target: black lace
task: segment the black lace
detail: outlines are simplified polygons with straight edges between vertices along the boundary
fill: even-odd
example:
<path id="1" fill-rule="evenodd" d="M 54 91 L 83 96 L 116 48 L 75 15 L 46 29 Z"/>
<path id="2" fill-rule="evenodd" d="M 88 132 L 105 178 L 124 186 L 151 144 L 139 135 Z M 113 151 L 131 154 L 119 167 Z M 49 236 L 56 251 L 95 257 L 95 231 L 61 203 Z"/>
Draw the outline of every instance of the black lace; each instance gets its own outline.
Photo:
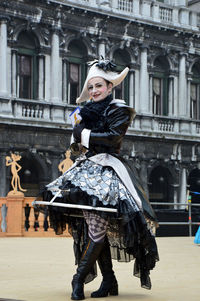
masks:
<path id="1" fill-rule="evenodd" d="M 113 100 L 112 95 L 108 95 L 104 100 L 97 102 L 90 102 L 85 105 L 81 110 L 80 114 L 82 118 L 82 123 L 84 123 L 86 128 L 88 129 L 92 129 L 96 128 L 99 122 L 104 118 L 103 114 L 105 110 L 108 107 L 109 103 Z"/>

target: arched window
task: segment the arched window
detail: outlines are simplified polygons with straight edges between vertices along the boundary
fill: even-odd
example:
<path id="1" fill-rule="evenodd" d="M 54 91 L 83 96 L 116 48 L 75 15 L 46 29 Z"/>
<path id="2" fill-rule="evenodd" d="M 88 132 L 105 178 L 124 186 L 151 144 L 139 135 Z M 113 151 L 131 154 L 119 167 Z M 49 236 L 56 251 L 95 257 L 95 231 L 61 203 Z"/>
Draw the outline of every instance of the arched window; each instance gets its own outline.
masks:
<path id="1" fill-rule="evenodd" d="M 66 90 L 68 103 L 72 104 L 76 104 L 76 99 L 80 94 L 83 85 L 86 77 L 86 67 L 85 63 L 87 54 L 87 51 L 85 45 L 79 40 L 73 40 L 69 45 L 68 49 L 69 51 L 68 62 L 66 67 L 67 69 L 67 88 Z"/>
<path id="2" fill-rule="evenodd" d="M 113 59 L 114 62 L 117 66 L 116 72 L 121 72 L 124 68 L 130 65 L 130 56 L 127 51 L 119 49 L 114 52 Z M 124 99 L 129 105 L 129 74 L 128 74 L 123 82 L 119 85 L 115 87 L 113 94 L 114 98 L 119 99 Z"/>
<path id="3" fill-rule="evenodd" d="M 24 31 L 19 34 L 17 42 L 18 51 L 17 62 L 17 67 L 18 89 L 18 97 L 28 99 L 36 99 L 38 95 L 38 68 L 37 51 L 39 43 L 35 35 L 32 33 Z"/>
<path id="4" fill-rule="evenodd" d="M 148 186 L 149 188 L 149 196 L 150 202 L 169 202 L 173 200 L 173 196 L 172 185 L 170 185 L 172 180 L 172 176 L 167 168 L 165 168 L 161 166 L 157 166 L 157 167 L 153 169 L 150 175 L 149 180 Z M 169 206 L 163 206 L 155 205 L 154 208 L 165 209 L 169 208 L 167 207 Z"/>
<path id="5" fill-rule="evenodd" d="M 168 106 L 168 102 L 169 78 L 168 80 L 169 74 L 169 64 L 167 60 L 164 56 L 160 56 L 155 59 L 154 63 L 154 67 L 153 82 L 152 81 L 153 87 L 153 104 L 152 102 L 153 107 L 152 110 L 154 115 L 162 115 L 167 116 L 169 110 Z"/>
<path id="6" fill-rule="evenodd" d="M 197 169 L 192 170 L 189 175 L 188 179 L 188 183 L 191 197 L 192 197 L 192 203 L 200 203 L 200 170 L 196 168 Z M 199 213 L 199 207 L 197 206 L 193 206 L 192 208 L 193 210 L 197 210 Z"/>
<path id="7" fill-rule="evenodd" d="M 19 173 L 20 178 L 21 182 L 21 185 L 23 189 L 26 189 L 26 192 L 24 192 L 25 196 L 31 196 L 29 197 L 36 196 L 37 196 L 39 192 L 39 172 L 37 168 L 37 165 L 35 161 L 29 158 L 22 158 L 20 162 L 22 168 Z"/>
<path id="8" fill-rule="evenodd" d="M 37 159 L 32 155 L 33 154 L 28 152 L 24 152 L 20 161 L 20 166 L 21 164 L 22 168 L 19 172 L 20 181 L 21 183 L 21 187 L 27 191 L 23 193 L 26 195 L 24 196 L 28 196 L 30 197 L 34 196 L 38 196 L 39 192 L 43 189 L 45 184 L 49 181 L 46 169 L 44 172 L 44 168 Z"/>
<path id="9" fill-rule="evenodd" d="M 190 117 L 196 119 L 200 119 L 200 62 L 196 62 L 198 63 L 195 63 L 192 69 L 192 79 L 190 89 Z"/>

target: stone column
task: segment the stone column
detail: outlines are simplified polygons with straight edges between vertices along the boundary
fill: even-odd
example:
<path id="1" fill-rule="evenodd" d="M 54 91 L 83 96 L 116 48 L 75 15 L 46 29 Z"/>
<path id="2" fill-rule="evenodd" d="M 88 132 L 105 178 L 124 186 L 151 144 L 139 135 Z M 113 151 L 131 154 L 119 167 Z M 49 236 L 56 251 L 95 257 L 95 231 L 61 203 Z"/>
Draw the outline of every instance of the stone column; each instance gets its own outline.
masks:
<path id="1" fill-rule="evenodd" d="M 62 64 L 62 83 L 63 81 L 62 88 L 62 101 L 66 103 L 67 101 L 67 66 L 66 61 L 67 60 L 63 59 Z"/>
<path id="2" fill-rule="evenodd" d="M 0 196 L 6 196 L 6 179 L 7 181 L 6 174 L 6 162 L 5 157 L 6 159 L 6 153 L 2 152 L 0 154 L 0 163 L 1 169 L 0 186 Z"/>
<path id="3" fill-rule="evenodd" d="M 105 51 L 106 53 L 105 48 L 105 40 L 101 40 L 99 41 L 98 50 L 98 54 L 100 58 L 101 54 L 105 59 Z"/>
<path id="4" fill-rule="evenodd" d="M 180 192 L 179 203 L 186 203 L 187 201 L 187 181 L 186 168 L 183 168 L 181 173 L 181 177 L 180 182 L 181 180 L 180 187 Z M 179 206 L 179 209 L 184 209 L 187 207 L 183 206 Z"/>
<path id="5" fill-rule="evenodd" d="M 174 189 L 173 190 L 173 201 L 174 203 L 178 203 L 178 189 L 179 185 L 178 184 L 174 184 L 172 185 Z M 179 209 L 179 206 L 175 205 L 174 204 L 174 209 Z"/>
<path id="6" fill-rule="evenodd" d="M 147 48 L 145 47 L 144 46 L 141 50 L 141 57 L 140 76 L 140 102 L 139 100 L 140 106 L 140 112 L 145 114 L 149 114 L 149 78 L 147 68 Z"/>
<path id="7" fill-rule="evenodd" d="M 177 76 L 174 76 L 174 81 L 173 79 L 174 83 L 174 116 L 178 116 L 178 80 Z"/>
<path id="8" fill-rule="evenodd" d="M 1 72 L 0 81 L 0 95 L 3 96 L 8 96 L 7 81 L 7 74 L 8 70 L 7 65 L 7 19 L 1 19 L 0 22 L 0 68 Z"/>
<path id="9" fill-rule="evenodd" d="M 51 60 L 50 55 L 45 55 L 45 99 L 46 101 L 50 101 L 51 84 L 51 76 L 50 78 L 51 72 Z"/>
<path id="10" fill-rule="evenodd" d="M 179 100 L 178 105 L 179 113 L 179 117 L 187 117 L 187 104 L 186 87 L 186 83 L 187 85 L 186 78 L 186 55 L 184 54 L 182 54 L 180 58 L 179 65 Z"/>
<path id="11" fill-rule="evenodd" d="M 191 101 L 191 85 L 192 77 L 188 77 L 187 82 L 187 107 L 188 117 L 190 117 L 190 113 L 191 107 L 190 109 Z"/>
<path id="12" fill-rule="evenodd" d="M 59 102 L 59 34 L 58 30 L 54 30 L 52 34 L 52 39 L 51 50 L 52 48 L 51 57 L 51 101 L 57 103 Z"/>
<path id="13" fill-rule="evenodd" d="M 130 69 L 129 74 L 129 106 L 133 108 L 135 107 L 134 94 L 135 87 L 133 86 L 135 86 L 134 83 L 134 70 L 132 69 Z"/>
<path id="14" fill-rule="evenodd" d="M 149 75 L 149 113 L 151 113 L 152 115 L 153 111 L 153 75 L 151 72 Z"/>
<path id="15" fill-rule="evenodd" d="M 59 55 L 59 28 L 57 28 L 53 30 L 52 35 L 52 42 L 51 63 L 51 101 L 53 104 L 51 110 L 51 117 L 53 121 L 61 123 L 64 123 L 64 109 L 62 105 L 61 98 L 61 87 L 62 89 L 61 80 L 61 72 L 62 66 Z"/>
<path id="16" fill-rule="evenodd" d="M 17 68 L 16 70 L 17 64 L 17 50 L 13 49 L 12 52 L 12 88 L 11 92 L 13 97 L 16 97 L 17 95 Z"/>
<path id="17" fill-rule="evenodd" d="M 168 114 L 169 116 L 173 116 L 174 114 L 174 78 L 173 76 L 169 76 L 169 110 Z"/>
<path id="18" fill-rule="evenodd" d="M 139 70 L 136 69 L 135 72 L 135 97 L 134 95 L 135 103 L 135 108 L 136 112 L 139 112 L 140 106 L 140 98 L 139 100 L 140 92 L 140 77 Z"/>
<path id="19" fill-rule="evenodd" d="M 44 98 L 44 82 L 45 76 L 44 69 L 45 71 L 44 66 L 44 55 L 40 55 L 39 58 L 39 82 L 38 97 L 41 100 L 45 99 Z"/>

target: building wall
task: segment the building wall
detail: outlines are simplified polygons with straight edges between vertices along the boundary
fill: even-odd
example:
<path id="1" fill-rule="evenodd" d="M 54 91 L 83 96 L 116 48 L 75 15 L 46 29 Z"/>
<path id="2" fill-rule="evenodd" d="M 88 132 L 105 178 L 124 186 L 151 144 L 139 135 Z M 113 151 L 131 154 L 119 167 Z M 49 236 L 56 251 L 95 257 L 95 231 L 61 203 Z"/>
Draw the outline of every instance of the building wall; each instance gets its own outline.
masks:
<path id="1" fill-rule="evenodd" d="M 128 65 L 131 69 L 126 83 L 120 92 L 130 106 L 135 107 L 137 114 L 127 133 L 121 153 L 135 168 L 150 199 L 164 201 L 185 202 L 187 185 L 192 184 L 194 189 L 200 189 L 198 168 L 200 159 L 199 153 L 200 131 L 200 113 L 199 78 L 200 50 L 198 20 L 198 13 L 185 8 L 154 1 L 83 1 L 38 1 L 18 1 L 0 2 L 0 68 L 2 72 L 0 78 L 0 158 L 2 174 L 0 181 L 0 195 L 5 196 L 9 190 L 11 176 L 9 170 L 5 165 L 5 156 L 15 151 L 21 153 L 23 166 L 22 176 L 24 185 L 36 182 L 37 186 L 31 185 L 33 194 L 59 175 L 57 167 L 70 143 L 71 129 L 69 114 L 74 110 L 75 95 L 71 92 L 80 90 L 85 78 L 87 66 L 85 62 L 93 60 L 100 55 L 113 60 L 122 68 Z M 68 69 L 78 65 L 79 70 L 78 81 Z M 22 63 L 31 57 L 31 67 Z M 33 176 L 32 181 L 28 179 L 29 170 Z M 20 97 L 29 93 L 30 97 Z M 19 66 L 26 66 L 25 70 Z M 27 66 L 31 68 L 30 74 Z"/>

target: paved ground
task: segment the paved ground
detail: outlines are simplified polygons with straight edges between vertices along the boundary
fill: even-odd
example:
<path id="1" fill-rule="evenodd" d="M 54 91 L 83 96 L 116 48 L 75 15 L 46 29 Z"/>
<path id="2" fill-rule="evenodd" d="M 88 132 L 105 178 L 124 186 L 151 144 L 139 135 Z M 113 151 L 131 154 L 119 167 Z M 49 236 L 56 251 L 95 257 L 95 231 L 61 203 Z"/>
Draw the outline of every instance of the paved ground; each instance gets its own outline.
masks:
<path id="1" fill-rule="evenodd" d="M 0 238 L 0 301 L 10 300 L 37 301 L 65 301 L 70 300 L 71 290 L 71 279 L 75 269 L 72 250 L 72 238 Z M 132 271 L 133 263 L 120 263 L 114 262 L 115 271 L 118 279 L 120 296 L 114 297 L 103 298 L 95 300 L 109 301 L 119 300 L 150 301 L 200 301 L 200 246 L 193 244 L 194 238 L 184 237 L 172 237 L 170 238 L 157 238 L 160 256 L 160 262 L 157 263 L 156 269 L 152 271 L 151 276 L 153 286 L 151 291 L 140 288 L 139 279 L 132 276 Z M 100 274 L 92 283 L 85 286 L 85 291 L 86 299 L 94 300 L 89 298 L 90 292 L 97 288 L 101 280 Z"/>

